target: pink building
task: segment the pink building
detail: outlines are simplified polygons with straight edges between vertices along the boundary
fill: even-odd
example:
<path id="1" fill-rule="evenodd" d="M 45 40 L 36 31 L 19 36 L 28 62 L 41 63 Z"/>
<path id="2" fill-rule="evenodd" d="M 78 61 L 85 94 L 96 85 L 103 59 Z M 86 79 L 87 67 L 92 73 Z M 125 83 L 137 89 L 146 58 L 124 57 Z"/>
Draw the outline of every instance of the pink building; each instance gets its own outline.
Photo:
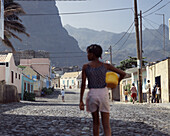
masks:
<path id="1" fill-rule="evenodd" d="M 21 86 L 22 78 L 21 80 L 22 76 L 22 70 L 16 66 L 14 61 L 13 54 L 11 53 L 7 53 L 9 54 L 0 55 L 0 81 L 5 80 L 6 84 L 9 85 L 15 85 L 17 88 L 19 94 L 21 94 Z"/>
<path id="2" fill-rule="evenodd" d="M 20 59 L 20 65 L 25 66 L 30 66 L 31 67 L 38 72 L 44 76 L 49 77 L 50 77 L 50 70 L 51 72 L 50 67 L 50 60 L 47 58 L 33 58 L 31 59 Z"/>

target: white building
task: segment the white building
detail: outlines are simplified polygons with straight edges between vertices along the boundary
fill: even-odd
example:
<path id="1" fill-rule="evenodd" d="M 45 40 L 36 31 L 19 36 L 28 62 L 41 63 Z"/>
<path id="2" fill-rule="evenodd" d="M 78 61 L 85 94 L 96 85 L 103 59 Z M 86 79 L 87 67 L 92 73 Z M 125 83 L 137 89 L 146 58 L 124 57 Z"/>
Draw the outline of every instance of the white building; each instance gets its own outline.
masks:
<path id="1" fill-rule="evenodd" d="M 22 69 L 18 68 L 15 64 L 14 60 L 13 55 L 12 53 L 7 53 L 9 54 L 4 54 L 0 55 L 0 81 L 4 80 L 5 81 L 7 85 L 15 85 L 17 88 L 19 94 L 21 94 L 21 90 L 22 74 Z"/>
<path id="2" fill-rule="evenodd" d="M 82 71 L 77 71 L 79 72 L 69 72 L 63 73 L 65 74 L 61 76 L 60 81 L 60 88 L 64 88 L 65 85 L 65 88 L 71 88 L 69 89 L 74 88 L 79 88 L 80 84 L 81 84 L 79 80 L 78 79 L 79 75 L 83 74 L 82 73 Z"/>

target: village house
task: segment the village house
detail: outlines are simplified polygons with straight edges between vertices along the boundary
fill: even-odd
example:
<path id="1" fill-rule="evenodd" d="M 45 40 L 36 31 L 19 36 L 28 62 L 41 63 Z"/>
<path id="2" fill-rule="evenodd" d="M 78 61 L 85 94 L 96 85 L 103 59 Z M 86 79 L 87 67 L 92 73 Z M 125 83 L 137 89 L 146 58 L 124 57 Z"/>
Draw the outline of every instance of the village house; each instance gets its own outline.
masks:
<path id="1" fill-rule="evenodd" d="M 125 101 L 125 97 L 124 93 L 125 89 L 127 89 L 129 93 L 128 98 L 129 101 L 131 99 L 130 90 L 130 89 L 132 85 L 132 83 L 134 83 L 136 88 L 137 88 L 137 97 L 139 92 L 138 89 L 138 78 L 137 74 L 138 70 L 135 66 L 135 68 L 131 68 L 126 70 L 126 73 L 131 75 L 129 76 L 131 77 L 124 78 L 120 83 L 120 99 L 121 101 Z M 146 95 L 147 90 L 145 89 L 147 81 L 147 74 L 146 69 L 144 66 L 142 69 L 142 85 L 143 101 L 145 101 L 146 103 L 147 97 L 147 93 Z M 137 98 L 138 100 L 138 97 Z"/>
<path id="2" fill-rule="evenodd" d="M 131 73 L 129 76 L 124 78 L 124 79 L 121 80 L 120 85 L 120 101 L 125 101 L 125 97 L 124 92 L 126 88 L 127 90 L 130 94 L 130 90 L 132 83 Z M 131 97 L 131 96 L 129 94 L 128 99 L 129 101 Z"/>
<path id="3" fill-rule="evenodd" d="M 34 93 L 34 80 L 30 78 L 24 74 L 22 74 L 22 85 L 21 89 L 22 87 L 21 96 L 21 100 L 25 99 L 24 98 L 24 93 L 26 92 L 30 93 Z"/>
<path id="4" fill-rule="evenodd" d="M 147 79 L 150 79 L 151 87 L 154 88 L 152 87 L 156 84 L 158 84 L 161 89 L 161 99 L 162 103 L 165 103 L 170 102 L 170 58 L 166 58 L 166 59 L 156 62 L 151 63 L 147 65 L 148 75 L 149 78 Z"/>
<path id="5" fill-rule="evenodd" d="M 46 86 L 47 88 L 51 87 L 51 66 L 49 58 L 34 58 L 30 59 L 20 59 L 20 65 L 25 66 L 29 66 L 31 67 L 40 74 L 45 77 L 46 82 Z"/>
<path id="6" fill-rule="evenodd" d="M 161 102 L 163 103 L 170 102 L 170 58 L 166 58 L 166 59 L 156 62 L 149 63 L 146 67 L 142 69 L 142 86 L 143 100 L 146 101 L 146 91 L 145 87 L 147 83 L 147 80 L 150 80 L 151 88 L 151 92 L 155 84 L 159 84 L 158 85 L 161 89 Z M 125 101 L 124 89 L 126 88 L 126 89 L 130 90 L 131 84 L 134 82 L 138 92 L 138 85 L 137 68 L 132 68 L 127 70 L 126 71 L 126 72 L 131 74 L 131 77 L 123 79 L 120 83 L 120 97 L 121 101 Z M 128 99 L 129 100 L 130 100 L 131 96 L 129 94 Z"/>
<path id="7" fill-rule="evenodd" d="M 34 88 L 34 92 L 36 95 L 37 96 L 41 96 L 41 94 L 42 88 L 46 87 L 46 78 L 38 72 L 29 66 L 25 66 L 27 67 L 23 69 L 23 74 L 25 75 L 34 81 L 33 84 Z"/>
<path id="8" fill-rule="evenodd" d="M 79 72 L 69 72 L 63 73 L 65 74 L 61 76 L 60 81 L 60 88 L 65 88 L 63 87 L 67 88 L 71 88 L 69 89 L 74 88 L 78 88 L 80 85 L 80 83 L 78 79 L 77 80 L 78 77 L 81 73 L 81 71 L 77 71 Z"/>
<path id="9" fill-rule="evenodd" d="M 58 74 L 53 74 L 52 81 L 52 86 L 55 88 L 53 89 L 57 89 L 60 85 L 60 75 Z"/>
<path id="10" fill-rule="evenodd" d="M 18 68 L 15 64 L 14 60 L 13 55 L 12 53 L 10 53 L 6 54 L 0 55 L 0 81 L 4 80 L 5 81 L 7 85 L 13 85 L 17 87 L 17 90 L 20 97 L 21 95 L 21 90 L 22 74 L 22 69 Z"/>

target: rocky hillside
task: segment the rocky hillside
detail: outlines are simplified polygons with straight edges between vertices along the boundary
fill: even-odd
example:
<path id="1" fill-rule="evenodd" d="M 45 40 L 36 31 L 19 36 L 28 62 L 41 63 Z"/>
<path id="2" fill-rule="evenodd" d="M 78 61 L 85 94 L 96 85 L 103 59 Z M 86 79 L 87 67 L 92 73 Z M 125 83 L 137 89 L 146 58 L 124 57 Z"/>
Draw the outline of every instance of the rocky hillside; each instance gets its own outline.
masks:
<path id="1" fill-rule="evenodd" d="M 63 26 L 62 26 L 60 17 L 58 14 L 58 10 L 56 6 L 55 5 L 55 1 L 24 1 L 22 2 L 18 2 L 20 3 L 27 14 L 27 15 L 21 17 L 23 23 L 26 27 L 27 31 L 30 35 L 30 37 L 26 37 L 25 35 L 19 35 L 23 40 L 23 42 L 17 41 L 19 40 L 11 39 L 11 40 L 14 45 L 14 46 L 17 51 L 30 50 L 38 51 L 41 50 L 49 52 L 53 65 L 60 66 L 71 66 L 78 65 L 80 66 L 87 61 L 85 53 L 81 50 L 80 49 L 76 40 L 71 36 L 68 33 Z M 11 50 L 10 49 L 3 46 L 0 46 L 0 51 L 9 50 Z M 39 14 L 57 14 L 55 15 L 37 15 Z"/>
<path id="2" fill-rule="evenodd" d="M 127 34 L 119 43 L 115 45 L 119 40 L 125 33 L 126 32 L 120 33 L 114 33 L 103 31 L 95 31 L 90 29 L 84 28 L 75 28 L 69 25 L 66 25 L 65 27 L 69 34 L 75 38 L 78 42 L 79 45 L 81 49 L 85 51 L 86 47 L 90 44 L 95 43 L 100 44 L 103 48 L 104 50 L 108 50 L 108 49 L 110 45 L 114 48 L 112 48 L 113 52 L 113 63 L 118 64 L 119 64 L 120 61 L 125 59 L 129 56 L 136 56 L 136 37 L 135 33 Z M 160 25 L 158 29 L 147 29 L 143 30 L 143 57 L 147 57 L 147 61 L 153 61 L 160 60 L 166 57 L 170 56 L 170 43 L 168 38 L 169 36 L 168 32 L 169 30 L 167 26 L 166 27 L 166 55 L 164 54 L 163 47 L 163 25 Z M 103 55 L 103 60 L 108 60 L 110 56 L 108 55 Z"/>

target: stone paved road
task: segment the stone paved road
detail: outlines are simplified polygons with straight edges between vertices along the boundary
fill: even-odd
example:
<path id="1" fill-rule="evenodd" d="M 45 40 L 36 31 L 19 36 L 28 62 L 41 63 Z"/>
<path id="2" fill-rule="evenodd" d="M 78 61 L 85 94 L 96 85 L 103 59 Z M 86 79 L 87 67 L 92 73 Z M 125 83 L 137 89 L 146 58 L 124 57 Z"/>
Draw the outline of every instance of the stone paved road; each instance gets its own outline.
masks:
<path id="1" fill-rule="evenodd" d="M 20 103 L 0 104 L 0 136 L 92 136 L 92 123 L 91 114 L 82 111 L 80 112 L 78 107 L 79 97 L 79 92 L 75 90 L 66 90 L 65 98 L 66 102 L 62 103 L 60 94 L 56 91 L 51 95 L 47 97 L 40 98 L 36 98 L 36 102 L 21 101 Z M 115 102 L 111 103 L 111 121 L 112 135 L 115 136 L 170 136 L 170 109 L 154 104 L 136 104 Z M 100 135 L 103 136 L 102 127 L 101 127 Z"/>

